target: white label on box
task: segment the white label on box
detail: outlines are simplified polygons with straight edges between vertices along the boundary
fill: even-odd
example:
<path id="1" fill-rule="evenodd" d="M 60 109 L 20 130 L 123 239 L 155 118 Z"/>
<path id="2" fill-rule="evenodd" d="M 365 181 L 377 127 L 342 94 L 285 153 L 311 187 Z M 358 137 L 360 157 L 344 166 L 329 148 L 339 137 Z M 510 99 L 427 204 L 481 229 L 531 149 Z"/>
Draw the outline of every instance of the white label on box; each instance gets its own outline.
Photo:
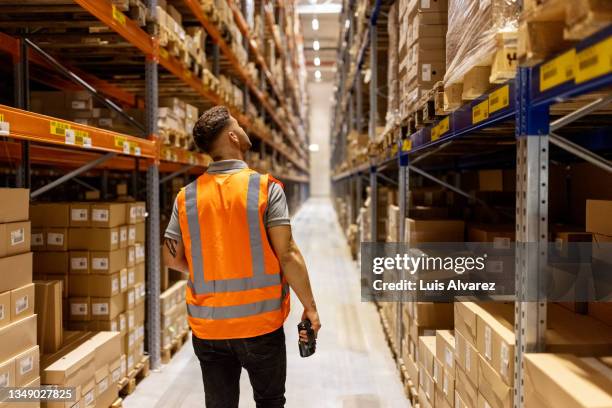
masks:
<path id="1" fill-rule="evenodd" d="M 109 307 L 108 303 L 93 303 L 92 306 L 92 314 L 97 316 L 102 315 L 108 315 L 109 313 Z"/>
<path id="2" fill-rule="evenodd" d="M 76 316 L 88 315 L 87 314 L 87 304 L 85 303 L 73 303 L 69 306 L 71 306 L 71 315 Z"/>
<path id="3" fill-rule="evenodd" d="M 145 255 L 145 250 L 143 245 L 138 245 L 135 247 L 136 253 L 136 259 L 140 259 L 138 260 L 144 259 Z"/>
<path id="4" fill-rule="evenodd" d="M 139 294 L 140 294 L 139 298 L 143 298 L 145 295 L 145 287 L 144 283 L 141 283 L 139 286 Z"/>
<path id="5" fill-rule="evenodd" d="M 65 129 L 65 144 L 72 145 L 74 145 L 76 140 L 76 138 L 74 130 L 70 129 Z M 78 123 L 78 121 L 76 120 L 74 121 Z"/>
<path id="6" fill-rule="evenodd" d="M 486 271 L 490 273 L 502 273 L 503 271 L 503 261 L 497 260 L 487 260 L 486 263 Z"/>
<path id="7" fill-rule="evenodd" d="M 87 209 L 72 209 L 71 212 L 71 220 L 74 221 L 87 221 L 88 219 L 88 213 Z"/>
<path id="8" fill-rule="evenodd" d="M 86 270 L 87 268 L 87 258 L 85 257 L 73 257 L 75 258 L 71 258 L 71 268 L 74 270 Z"/>
<path id="9" fill-rule="evenodd" d="M 113 126 L 113 122 L 112 118 L 99 118 L 98 121 L 98 125 L 101 126 L 107 127 L 111 127 Z"/>
<path id="10" fill-rule="evenodd" d="M 128 305 L 133 305 L 134 301 L 134 291 L 130 291 L 129 293 L 128 291 Z"/>
<path id="11" fill-rule="evenodd" d="M 455 400 L 454 407 L 457 408 L 462 408 L 461 403 L 461 401 L 457 392 L 456 390 L 455 393 Z"/>
<path id="12" fill-rule="evenodd" d="M 465 364 L 465 367 L 467 373 L 471 372 L 471 351 L 470 347 L 469 347 L 466 342 Z"/>
<path id="13" fill-rule="evenodd" d="M 445 376 L 443 382 L 443 391 L 445 395 L 448 395 L 448 376 Z"/>
<path id="14" fill-rule="evenodd" d="M 446 347 L 445 349 L 445 353 L 446 365 L 450 368 L 452 369 L 453 368 L 454 356 L 450 348 Z"/>
<path id="15" fill-rule="evenodd" d="M 19 229 L 11 231 L 10 233 L 10 237 L 11 245 L 12 246 L 24 243 L 25 239 L 25 229 L 23 228 L 19 228 Z"/>
<path id="16" fill-rule="evenodd" d="M 84 397 L 83 399 L 84 401 L 85 407 L 87 407 L 94 402 L 94 391 L 93 389 L 87 393 Z"/>
<path id="17" fill-rule="evenodd" d="M 108 221 L 109 217 L 109 210 L 105 209 L 92 209 L 92 220 L 98 222 L 104 222 Z"/>
<path id="18" fill-rule="evenodd" d="M 439 365 L 434 362 L 433 371 L 433 379 L 437 384 L 438 380 L 438 370 L 439 370 L 438 366 Z"/>
<path id="19" fill-rule="evenodd" d="M 123 144 L 123 149 L 122 149 L 124 154 L 130 154 L 130 145 L 128 141 L 124 141 Z"/>
<path id="20" fill-rule="evenodd" d="M 117 244 L 119 241 L 119 235 L 117 231 L 113 231 L 111 234 L 111 244 Z"/>
<path id="21" fill-rule="evenodd" d="M 44 245 L 44 242 L 43 233 L 35 233 L 31 234 L 31 240 L 32 246 L 40 246 Z"/>
<path id="22" fill-rule="evenodd" d="M 134 364 L 133 355 L 129 355 L 127 358 L 127 366 L 130 368 L 132 368 Z"/>
<path id="23" fill-rule="evenodd" d="M 141 156 L 141 150 L 140 146 L 136 146 L 134 149 L 134 155 L 137 156 Z"/>
<path id="24" fill-rule="evenodd" d="M 92 146 L 92 141 L 91 137 L 85 136 L 83 136 L 83 147 L 86 148 L 91 148 Z"/>
<path id="25" fill-rule="evenodd" d="M 129 249 L 128 247 L 128 261 L 129 263 L 133 263 L 135 259 L 135 256 L 134 247 L 130 247 Z"/>
<path id="26" fill-rule="evenodd" d="M 107 270 L 109 266 L 109 262 L 108 258 L 104 257 L 102 258 L 92 258 L 92 269 L 97 270 Z"/>
<path id="27" fill-rule="evenodd" d="M 501 341 L 501 353 L 500 370 L 501 374 L 505 377 L 508 375 L 509 357 L 509 349 L 505 342 Z"/>
<path id="28" fill-rule="evenodd" d="M 116 293 L 119 292 L 120 288 L 120 283 L 118 278 L 114 278 L 112 281 L 112 293 Z"/>
<path id="29" fill-rule="evenodd" d="M 422 74 L 421 74 L 423 82 L 424 81 L 431 81 L 431 64 L 422 64 Z"/>
<path id="30" fill-rule="evenodd" d="M 111 331 L 115 332 L 118 331 L 118 326 L 116 321 L 112 321 L 111 324 Z"/>
<path id="31" fill-rule="evenodd" d="M 121 286 L 120 287 L 122 291 L 128 287 L 128 279 L 125 275 L 121 277 L 121 283 L 120 281 Z"/>
<path id="32" fill-rule="evenodd" d="M 144 337 L 144 324 L 143 326 L 142 324 L 138 326 L 137 331 L 137 338 L 139 339 Z"/>
<path id="33" fill-rule="evenodd" d="M 18 315 L 28 308 L 29 303 L 27 295 L 26 295 L 18 299 L 17 298 L 15 310 L 17 316 Z"/>
<path id="34" fill-rule="evenodd" d="M 128 338 L 128 343 L 129 347 L 132 347 L 134 345 L 135 341 L 135 334 L 134 332 L 130 332 Z"/>
<path id="35" fill-rule="evenodd" d="M 491 360 L 491 329 L 489 326 L 485 326 L 484 339 L 485 337 L 485 357 L 489 360 Z"/>
<path id="36" fill-rule="evenodd" d="M 113 382 L 117 382 L 120 380 L 121 376 L 121 367 L 119 367 L 114 370 L 113 370 L 111 374 Z"/>
<path id="37" fill-rule="evenodd" d="M 71 105 L 72 109 L 86 109 L 86 103 L 85 101 L 77 100 L 73 100 L 72 102 L 71 100 Z"/>
<path id="38" fill-rule="evenodd" d="M 0 376 L 0 388 L 3 388 L 8 387 L 9 381 L 10 379 L 9 374 L 10 373 L 6 372 L 1 375 Z"/>
<path id="39" fill-rule="evenodd" d="M 128 230 L 128 236 L 130 241 L 134 241 L 136 238 L 136 228 L 132 226 L 130 226 Z"/>
<path id="40" fill-rule="evenodd" d="M 121 229 L 120 232 L 120 242 L 124 242 L 127 241 L 127 230 L 125 229 Z"/>
<path id="41" fill-rule="evenodd" d="M 108 377 L 105 377 L 103 380 L 98 383 L 98 389 L 99 395 L 101 394 L 108 389 Z"/>
<path id="42" fill-rule="evenodd" d="M 430 0 L 421 0 L 421 8 L 428 8 L 432 7 L 430 5 Z"/>
<path id="43" fill-rule="evenodd" d="M 63 246 L 64 244 L 64 234 L 62 233 L 53 233 L 49 232 L 50 233 L 47 233 L 47 245 Z"/>
<path id="44" fill-rule="evenodd" d="M 131 312 L 128 316 L 128 327 L 130 328 L 134 328 L 135 325 L 134 316 Z"/>
<path id="45" fill-rule="evenodd" d="M 135 220 L 137 218 L 138 214 L 139 211 L 137 207 L 131 207 L 130 210 L 130 218 L 131 220 Z"/>
<path id="46" fill-rule="evenodd" d="M 19 363 L 19 365 L 20 375 L 24 375 L 32 370 L 34 365 L 34 361 L 33 356 L 30 355 L 25 358 L 22 358 Z"/>
<path id="47" fill-rule="evenodd" d="M 510 247 L 510 242 L 511 242 L 509 237 L 494 237 L 493 241 L 493 245 L 494 249 L 509 249 Z"/>
<path id="48" fill-rule="evenodd" d="M 121 315 L 119 319 L 120 331 L 125 331 L 126 329 L 126 320 L 124 315 Z"/>
<path id="49" fill-rule="evenodd" d="M 4 136 L 8 136 L 10 133 L 10 123 L 5 121 L 0 121 L 0 135 Z"/>
<path id="50" fill-rule="evenodd" d="M 128 277 L 127 281 L 128 285 L 133 285 L 135 282 L 135 275 L 134 270 L 129 270 L 128 273 Z"/>
<path id="51" fill-rule="evenodd" d="M 5 316 L 4 305 L 0 305 L 0 321 L 3 320 L 4 320 Z"/>

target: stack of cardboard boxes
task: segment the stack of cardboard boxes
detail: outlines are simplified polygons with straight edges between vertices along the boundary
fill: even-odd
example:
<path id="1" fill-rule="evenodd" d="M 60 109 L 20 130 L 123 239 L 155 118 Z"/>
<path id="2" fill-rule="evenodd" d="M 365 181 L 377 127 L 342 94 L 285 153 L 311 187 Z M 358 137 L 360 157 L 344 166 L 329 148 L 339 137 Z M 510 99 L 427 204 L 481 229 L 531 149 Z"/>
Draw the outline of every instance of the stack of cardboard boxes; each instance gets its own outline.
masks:
<path id="1" fill-rule="evenodd" d="M 436 82 L 443 80 L 446 67 L 446 57 L 447 7 L 447 0 L 424 1 L 418 0 L 406 0 L 399 3 L 399 78 L 399 94 L 403 96 L 400 105 L 400 113 L 403 117 L 408 114 L 422 95 L 431 89 Z"/>
<path id="2" fill-rule="evenodd" d="M 187 280 L 179 280 L 163 292 L 160 296 L 161 326 L 161 337 L 162 357 L 169 360 L 170 354 L 170 350 L 174 343 L 186 334 L 189 329 L 187 317 L 187 312 L 185 299 L 187 284 Z"/>
<path id="3" fill-rule="evenodd" d="M 158 127 L 163 138 L 164 144 L 184 148 L 190 148 L 193 128 L 198 118 L 198 110 L 196 106 L 191 105 L 176 97 L 169 97 L 159 99 L 158 122 Z"/>
<path id="4" fill-rule="evenodd" d="M 142 358 L 144 346 L 145 290 L 145 228 L 144 224 L 145 206 L 143 202 L 72 203 L 40 203 L 31 206 L 33 228 L 34 272 L 38 280 L 60 280 L 63 284 L 63 317 L 68 329 L 83 331 L 120 331 L 121 347 L 115 352 L 126 356 L 127 371 L 131 370 Z"/>
<path id="5" fill-rule="evenodd" d="M 32 280 L 32 254 L 30 250 L 30 226 L 28 210 L 29 190 L 0 188 L 0 253 L 0 345 L 0 387 L 34 387 L 40 385 L 39 370 L 39 348 L 37 344 L 37 317 L 34 313 L 35 303 L 35 292 Z M 39 403 L 26 403 L 23 407 L 38 407 Z"/>

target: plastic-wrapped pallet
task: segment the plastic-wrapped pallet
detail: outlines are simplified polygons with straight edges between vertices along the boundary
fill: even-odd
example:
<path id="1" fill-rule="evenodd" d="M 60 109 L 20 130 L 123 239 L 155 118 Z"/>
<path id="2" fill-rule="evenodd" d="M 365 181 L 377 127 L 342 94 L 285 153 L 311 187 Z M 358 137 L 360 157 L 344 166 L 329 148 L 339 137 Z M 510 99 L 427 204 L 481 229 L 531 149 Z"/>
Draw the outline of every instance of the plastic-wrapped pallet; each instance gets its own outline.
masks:
<path id="1" fill-rule="evenodd" d="M 465 77 L 476 67 L 488 67 L 492 70 L 490 82 L 502 81 L 515 70 L 516 66 L 512 64 L 516 58 L 516 36 L 520 6 L 518 0 L 448 0 L 448 30 L 446 40 L 446 74 L 444 80 L 446 86 L 464 82 Z M 486 69 L 478 71 L 479 76 L 490 76 Z"/>

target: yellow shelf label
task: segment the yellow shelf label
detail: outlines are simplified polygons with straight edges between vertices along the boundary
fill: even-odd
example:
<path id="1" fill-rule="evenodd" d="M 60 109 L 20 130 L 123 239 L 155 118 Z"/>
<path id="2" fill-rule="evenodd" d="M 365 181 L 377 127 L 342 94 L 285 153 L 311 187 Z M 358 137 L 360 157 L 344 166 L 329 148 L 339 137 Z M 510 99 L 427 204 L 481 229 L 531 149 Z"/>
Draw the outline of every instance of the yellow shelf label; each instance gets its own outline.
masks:
<path id="1" fill-rule="evenodd" d="M 489 105 L 489 114 L 493 113 L 504 108 L 509 106 L 509 85 L 506 85 L 496 90 L 490 94 L 488 99 Z"/>
<path id="2" fill-rule="evenodd" d="M 122 136 L 114 136 L 114 143 L 115 147 L 120 149 L 124 149 L 124 145 L 127 141 L 127 138 Z"/>
<path id="3" fill-rule="evenodd" d="M 405 139 L 402 143 L 402 151 L 407 152 L 405 151 L 410 151 L 412 147 L 412 143 L 411 139 Z"/>
<path id="4" fill-rule="evenodd" d="M 0 122 L 4 122 L 5 121 L 4 118 L 4 114 L 0 114 Z"/>
<path id="5" fill-rule="evenodd" d="M 612 37 L 610 37 L 594 45 L 579 52 L 576 57 L 576 75 L 575 79 L 578 84 L 607 74 L 612 72 Z"/>
<path id="6" fill-rule="evenodd" d="M 115 5 L 112 5 L 112 15 L 113 19 L 123 25 L 127 24 L 126 23 L 126 18 L 125 14 L 118 9 Z"/>
<path id="7" fill-rule="evenodd" d="M 449 130 L 450 127 L 449 122 L 449 117 L 446 117 L 443 119 L 437 124 L 432 128 L 431 135 L 431 141 L 434 141 L 438 139 Z"/>
<path id="8" fill-rule="evenodd" d="M 89 132 L 81 130 L 76 129 L 72 129 L 75 137 L 75 144 L 78 145 L 87 147 L 91 147 L 91 139 L 89 136 Z"/>
<path id="9" fill-rule="evenodd" d="M 63 122 L 52 120 L 50 120 L 50 132 L 51 134 L 64 137 L 65 135 L 66 130 L 71 129 L 71 128 L 70 124 Z"/>
<path id="10" fill-rule="evenodd" d="M 487 119 L 489 116 L 489 104 L 488 99 L 478 104 L 472 108 L 472 124 L 476 124 Z"/>
<path id="11" fill-rule="evenodd" d="M 540 66 L 540 91 L 542 92 L 568 81 L 573 80 L 575 76 L 576 58 L 576 53 L 574 49 L 569 51 Z"/>
<path id="12" fill-rule="evenodd" d="M 163 48 L 160 48 L 159 51 L 159 56 L 165 59 L 168 59 L 169 57 L 168 51 Z"/>

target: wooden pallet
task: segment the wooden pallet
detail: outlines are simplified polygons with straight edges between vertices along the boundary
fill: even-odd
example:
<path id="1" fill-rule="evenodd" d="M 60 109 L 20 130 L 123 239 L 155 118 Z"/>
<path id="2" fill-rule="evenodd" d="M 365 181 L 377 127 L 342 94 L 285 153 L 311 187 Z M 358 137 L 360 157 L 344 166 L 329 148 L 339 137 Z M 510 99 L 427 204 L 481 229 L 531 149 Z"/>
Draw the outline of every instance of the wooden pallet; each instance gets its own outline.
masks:
<path id="1" fill-rule="evenodd" d="M 187 330 L 177 336 L 172 340 L 171 345 L 163 348 L 161 352 L 161 360 L 163 364 L 168 364 L 172 358 L 182 347 L 189 339 L 189 331 Z"/>
<path id="2" fill-rule="evenodd" d="M 119 381 L 118 385 L 119 391 L 119 395 L 126 396 L 132 394 L 136 388 L 139 383 L 150 374 L 150 363 L 149 356 L 144 356 L 140 362 L 131 370 L 126 377 Z"/>

